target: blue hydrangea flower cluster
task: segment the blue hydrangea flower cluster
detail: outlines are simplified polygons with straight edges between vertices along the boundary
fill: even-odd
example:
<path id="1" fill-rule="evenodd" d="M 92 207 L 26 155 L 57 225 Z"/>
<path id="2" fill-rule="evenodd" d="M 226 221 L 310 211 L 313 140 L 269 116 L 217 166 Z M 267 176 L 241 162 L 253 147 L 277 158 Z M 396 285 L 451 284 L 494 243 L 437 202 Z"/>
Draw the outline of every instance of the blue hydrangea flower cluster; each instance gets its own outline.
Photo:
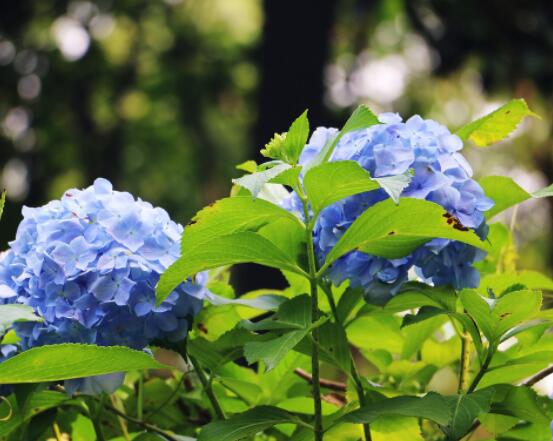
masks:
<path id="1" fill-rule="evenodd" d="M 419 198 L 434 202 L 442 206 L 465 227 L 473 229 L 484 239 L 488 233 L 483 213 L 493 206 L 493 202 L 485 196 L 481 187 L 472 178 L 472 169 L 460 152 L 463 146 L 462 141 L 444 126 L 432 120 L 425 120 L 415 115 L 404 123 L 398 114 L 381 114 L 379 118 L 381 123 L 365 129 L 349 133 L 342 137 L 330 160 L 355 160 L 374 177 L 383 177 L 397 175 L 412 170 L 413 175 L 411 183 L 401 196 Z M 409 269 L 415 268 L 419 276 L 436 285 L 450 284 L 457 289 L 478 286 L 479 276 L 472 264 L 484 257 L 483 251 L 471 246 L 443 239 L 435 239 L 416 250 L 412 255 L 399 259 L 386 259 L 357 252 L 350 253 L 339 260 L 331 268 L 328 275 L 336 285 L 347 279 L 353 287 L 362 286 L 371 301 L 383 302 L 396 292 L 407 279 Z M 321 213 L 313 233 L 318 256 L 321 261 L 356 218 L 369 207 L 387 198 L 383 189 L 352 196 L 325 209 Z M 300 159 L 300 164 L 306 164 L 319 152 L 329 138 L 337 133 L 336 129 L 318 128 L 313 134 Z M 291 208 L 298 203 L 293 197 L 284 204 Z"/>
<path id="2" fill-rule="evenodd" d="M 206 273 L 199 273 L 194 280 L 182 284 L 158 307 L 155 302 L 155 287 L 162 272 L 179 257 L 182 227 L 171 220 L 166 211 L 134 197 L 130 193 L 114 191 L 109 181 L 99 178 L 88 189 L 67 191 L 61 199 L 53 201 L 42 207 L 22 209 L 24 218 L 18 229 L 16 238 L 0 263 L 0 302 L 15 302 L 31 306 L 44 321 L 40 323 L 17 323 L 14 328 L 21 340 L 22 349 L 49 344 L 68 342 L 126 346 L 141 350 L 155 339 L 181 340 L 187 335 L 191 318 L 199 312 L 206 289 Z"/>

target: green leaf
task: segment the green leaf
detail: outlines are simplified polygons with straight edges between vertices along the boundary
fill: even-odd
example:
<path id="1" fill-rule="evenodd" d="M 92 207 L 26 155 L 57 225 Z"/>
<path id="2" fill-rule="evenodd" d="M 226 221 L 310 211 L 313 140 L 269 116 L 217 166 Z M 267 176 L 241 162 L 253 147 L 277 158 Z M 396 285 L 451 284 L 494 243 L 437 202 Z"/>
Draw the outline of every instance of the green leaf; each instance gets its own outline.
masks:
<path id="1" fill-rule="evenodd" d="M 305 174 L 304 181 L 304 187 L 313 210 L 315 214 L 319 212 L 324 208 L 340 200 L 352 195 L 374 190 L 380 188 L 379 184 L 372 179 L 367 171 L 362 168 L 356 161 L 343 161 L 327 162 L 312 168 Z"/>
<path id="2" fill-rule="evenodd" d="M 260 153 L 265 157 L 273 159 L 284 160 L 286 159 L 283 149 L 284 142 L 286 138 L 287 133 L 285 132 L 283 133 L 275 133 L 271 140 L 266 144 L 264 149 L 261 149 Z"/>
<path id="3" fill-rule="evenodd" d="M 495 301 L 493 306 L 492 313 L 493 317 L 496 321 L 495 332 L 497 336 L 503 336 L 508 330 L 523 322 L 535 318 L 540 310 L 542 302 L 542 296 L 539 291 L 527 290 L 520 290 L 507 293 Z"/>
<path id="4" fill-rule="evenodd" d="M 284 161 L 290 164 L 296 164 L 307 141 L 309 134 L 309 123 L 306 110 L 293 122 L 287 132 L 281 134 L 275 133 L 274 137 L 266 144 L 265 148 L 260 151 L 262 155 L 270 158 Z"/>
<path id="5" fill-rule="evenodd" d="M 484 351 L 482 341 L 477 327 L 467 314 L 446 310 L 432 306 L 422 306 L 416 314 L 408 314 L 403 317 L 402 327 L 413 325 L 443 314 L 448 316 L 453 319 L 457 320 L 470 335 L 480 358 L 482 360 L 484 355 Z"/>
<path id="6" fill-rule="evenodd" d="M 296 416 L 279 408 L 271 406 L 259 406 L 237 415 L 223 421 L 214 421 L 205 426 L 199 434 L 198 441 L 235 441 L 250 437 L 260 432 L 276 425 L 288 423 L 306 425 L 306 424 Z"/>
<path id="7" fill-rule="evenodd" d="M 233 183 L 246 189 L 251 193 L 253 198 L 257 198 L 258 194 L 262 191 L 264 186 L 279 175 L 292 167 L 291 165 L 284 163 L 275 165 L 275 166 L 266 170 L 245 175 L 243 177 L 232 179 Z"/>
<path id="8" fill-rule="evenodd" d="M 28 421 L 35 416 L 45 411 L 59 406 L 66 402 L 71 401 L 71 397 L 63 393 L 52 391 L 40 391 L 31 394 L 23 403 L 19 403 L 14 394 L 5 401 L 0 401 L 0 438 L 9 434 L 22 424 Z M 11 418 L 3 419 L 11 413 Z"/>
<path id="9" fill-rule="evenodd" d="M 449 311 L 455 312 L 457 297 L 455 291 L 450 286 L 442 286 L 434 287 L 424 283 L 416 282 L 408 282 L 403 285 L 398 294 L 391 299 L 386 305 L 386 310 L 393 312 L 400 312 L 424 306 L 432 306 Z"/>
<path id="10" fill-rule="evenodd" d="M 379 123 L 378 117 L 367 107 L 364 105 L 359 105 L 348 119 L 338 134 L 329 140 L 314 159 L 310 163 L 305 166 L 306 171 L 314 167 L 329 161 L 336 146 L 344 135 L 349 132 L 366 128 Z"/>
<path id="11" fill-rule="evenodd" d="M 537 396 L 535 391 L 528 387 L 520 386 L 516 386 L 505 384 L 501 384 L 489 388 L 494 390 L 494 394 L 492 406 L 490 412 L 504 415 L 513 416 L 529 422 L 540 424 L 549 423 L 549 419 L 537 401 Z"/>
<path id="12" fill-rule="evenodd" d="M 297 185 L 299 181 L 299 176 L 302 170 L 302 166 L 295 165 L 281 173 L 270 181 L 264 189 L 264 191 L 260 194 L 267 193 L 267 188 L 271 188 L 275 184 L 280 184 L 288 186 L 296 189 Z M 285 187 L 284 190 L 289 194 Z M 285 194 L 282 192 L 283 196 Z"/>
<path id="13" fill-rule="evenodd" d="M 389 416 L 380 418 L 373 423 L 370 428 L 372 441 L 425 441 L 421 433 L 421 429 L 416 418 L 403 417 L 397 416 Z"/>
<path id="14" fill-rule="evenodd" d="M 235 166 L 236 169 L 250 173 L 255 173 L 257 170 L 257 163 L 253 160 L 248 160 L 244 162 Z"/>
<path id="15" fill-rule="evenodd" d="M 260 235 L 252 232 L 239 232 L 219 237 L 217 239 L 188 250 L 163 273 L 156 288 L 156 297 L 159 305 L 180 283 L 198 272 L 227 265 L 250 262 L 303 274 L 303 270 L 299 267 L 294 258 L 279 248 L 272 242 Z"/>
<path id="16" fill-rule="evenodd" d="M 0 197 L 0 219 L 2 218 L 3 212 L 5 205 L 6 196 L 6 192 L 7 191 L 3 190 Z"/>
<path id="17" fill-rule="evenodd" d="M 468 124 L 460 128 L 456 133 L 463 141 L 470 140 L 480 147 L 485 147 L 500 141 L 509 136 L 526 116 L 540 117 L 529 109 L 524 99 L 514 99 L 499 108 L 491 113 Z"/>
<path id="18" fill-rule="evenodd" d="M 492 199 L 495 203 L 493 207 L 488 210 L 485 214 L 486 219 L 491 219 L 496 215 L 511 207 L 527 200 L 532 196 L 523 189 L 510 178 L 502 176 L 487 176 L 480 179 L 479 183 L 482 187 L 486 196 Z"/>
<path id="19" fill-rule="evenodd" d="M 272 317 L 257 323 L 243 322 L 241 325 L 251 330 L 284 330 L 288 332 L 276 338 L 270 340 L 259 342 L 247 342 L 244 346 L 244 354 L 249 363 L 254 363 L 261 360 L 265 363 L 267 372 L 272 370 L 285 356 L 290 351 L 315 327 L 319 326 L 327 320 L 325 316 L 315 323 L 311 323 L 311 298 L 307 295 L 302 295 L 291 299 L 283 303 L 276 314 Z"/>
<path id="20" fill-rule="evenodd" d="M 400 196 L 404 189 L 408 187 L 410 183 L 412 178 L 411 171 L 409 170 L 404 173 L 399 175 L 377 178 L 373 178 L 379 185 L 390 197 L 397 205 L 399 202 Z"/>
<path id="21" fill-rule="evenodd" d="M 13 344 L 15 345 L 21 341 L 21 338 L 17 335 L 13 329 L 10 329 L 2 338 L 0 341 L 0 344 L 4 345 Z"/>
<path id="22" fill-rule="evenodd" d="M 470 394 L 465 394 L 448 397 L 445 397 L 451 416 L 445 431 L 449 438 L 447 439 L 457 440 L 462 438 L 469 431 L 475 420 L 481 414 L 486 413 L 490 409 L 491 403 L 494 393 L 494 389 L 483 389 Z"/>
<path id="23" fill-rule="evenodd" d="M 537 291 L 523 290 L 510 292 L 497 299 L 490 299 L 482 297 L 474 290 L 467 289 L 460 293 L 461 302 L 470 315 L 472 316 L 490 343 L 497 343 L 506 332 L 525 321 L 535 318 L 539 312 L 542 300 L 541 293 Z"/>
<path id="24" fill-rule="evenodd" d="M 509 208 L 532 198 L 553 197 L 553 184 L 547 187 L 541 189 L 533 193 L 528 192 L 522 188 L 515 182 L 511 178 L 502 176 L 487 176 L 482 178 L 479 182 L 483 189 L 486 195 L 494 201 L 495 205 L 489 210 L 485 214 L 486 219 L 490 219 Z"/>
<path id="25" fill-rule="evenodd" d="M 534 192 L 532 194 L 533 197 L 536 198 L 552 197 L 553 195 L 553 184 L 550 184 L 550 185 Z"/>
<path id="26" fill-rule="evenodd" d="M 321 359 L 334 365 L 349 375 L 351 371 L 351 364 L 352 362 L 350 349 L 348 343 L 346 334 L 342 326 L 333 322 L 326 322 L 319 329 L 319 341 L 321 352 Z"/>
<path id="27" fill-rule="evenodd" d="M 253 331 L 282 329 L 289 330 L 303 330 L 308 328 L 311 324 L 311 300 L 309 296 L 304 294 L 285 301 L 280 305 L 276 314 L 264 320 L 253 323 L 244 320 L 240 325 L 244 328 Z"/>
<path id="28" fill-rule="evenodd" d="M 289 162 L 292 164 L 296 164 L 304 147 L 307 142 L 309 134 L 309 121 L 307 117 L 307 110 L 305 110 L 292 124 L 289 129 L 285 138 L 283 147 Z"/>
<path id="29" fill-rule="evenodd" d="M 342 421 L 360 424 L 367 423 L 371 423 L 381 416 L 406 416 L 424 418 L 445 426 L 450 421 L 450 412 L 445 398 L 435 393 L 431 392 L 422 397 L 405 396 L 383 399 L 360 408 L 347 414 L 341 418 Z"/>
<path id="30" fill-rule="evenodd" d="M 152 369 L 158 369 L 166 367 L 156 361 L 146 353 L 125 347 L 113 346 L 103 347 L 92 345 L 70 344 L 60 344 L 33 348 L 18 354 L 0 364 L 0 384 L 36 383 L 78 378 L 133 370 Z"/>
<path id="31" fill-rule="evenodd" d="M 463 306 L 475 321 L 478 327 L 490 342 L 495 341 L 495 324 L 491 314 L 491 308 L 486 299 L 478 294 L 475 290 L 466 289 L 460 292 L 460 299 Z"/>
<path id="32" fill-rule="evenodd" d="M 214 240 L 218 237 L 232 233 L 246 231 L 256 232 L 262 227 L 280 219 L 288 219 L 293 227 L 303 229 L 301 221 L 291 213 L 269 202 L 259 199 L 254 200 L 251 196 L 241 196 L 221 199 L 199 211 L 192 219 L 186 227 L 183 234 L 181 244 L 181 251 L 185 253 L 193 248 Z"/>
<path id="33" fill-rule="evenodd" d="M 363 288 L 354 288 L 348 287 L 340 298 L 338 302 L 337 309 L 337 313 L 338 319 L 341 323 L 345 323 L 348 318 L 363 297 Z"/>
<path id="34" fill-rule="evenodd" d="M 239 298 L 235 299 L 231 299 L 219 296 L 207 291 L 206 298 L 211 304 L 216 306 L 225 305 L 239 305 L 261 310 L 269 311 L 278 309 L 278 308 L 283 302 L 287 300 L 286 297 L 274 295 L 263 295 L 250 299 Z"/>
<path id="35" fill-rule="evenodd" d="M 500 295 L 508 288 L 514 285 L 522 285 L 529 289 L 538 290 L 546 290 L 553 291 L 553 280 L 544 274 L 534 271 L 528 270 L 524 270 L 519 272 L 497 273 L 489 274 L 483 277 L 480 284 L 480 289 L 485 290 L 491 289 L 496 295 Z"/>
<path id="36" fill-rule="evenodd" d="M 23 322 L 28 321 L 35 322 L 44 321 L 35 314 L 33 308 L 28 306 L 15 304 L 8 304 L 6 305 L 0 305 L 0 336 L 4 334 L 11 325 L 16 322 Z"/>
<path id="37" fill-rule="evenodd" d="M 502 383 L 511 383 L 520 381 L 533 375 L 551 365 L 551 361 L 553 358 L 553 351 L 542 351 L 511 359 L 501 364 L 493 365 L 489 368 L 479 384 L 479 387 L 485 387 Z"/>
<path id="38" fill-rule="evenodd" d="M 325 266 L 329 265 L 343 255 L 354 250 L 388 258 L 398 258 L 403 257 L 411 253 L 417 248 L 433 238 L 441 238 L 454 240 L 466 243 L 486 250 L 486 246 L 473 231 L 461 231 L 448 223 L 447 213 L 441 206 L 428 201 L 411 198 L 404 198 L 398 206 L 390 199 L 378 203 L 366 210 L 347 230 L 327 256 Z"/>

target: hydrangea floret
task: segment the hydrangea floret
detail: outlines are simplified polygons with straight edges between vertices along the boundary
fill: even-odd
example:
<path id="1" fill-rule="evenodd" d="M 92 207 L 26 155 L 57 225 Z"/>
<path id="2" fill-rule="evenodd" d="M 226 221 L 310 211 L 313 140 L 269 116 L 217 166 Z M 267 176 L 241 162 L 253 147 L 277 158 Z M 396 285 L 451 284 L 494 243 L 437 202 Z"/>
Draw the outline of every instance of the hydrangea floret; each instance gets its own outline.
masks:
<path id="1" fill-rule="evenodd" d="M 412 174 L 410 185 L 402 192 L 402 196 L 423 199 L 437 203 L 446 209 L 454 226 L 461 229 L 473 229 L 483 240 L 488 232 L 483 213 L 493 206 L 493 201 L 486 197 L 480 185 L 472 178 L 473 172 L 469 164 L 460 152 L 463 146 L 461 139 L 439 123 L 416 115 L 404 122 L 398 114 L 385 113 L 378 116 L 381 124 L 348 133 L 341 138 L 331 157 L 331 161 L 354 160 L 376 178 L 398 175 L 408 172 Z M 472 246 L 444 239 L 434 239 L 418 249 L 409 256 L 398 259 L 387 259 L 355 251 L 344 256 L 332 265 L 328 275 L 336 285 L 348 279 L 351 286 L 363 288 L 369 300 L 381 303 L 397 292 L 408 279 L 409 269 L 414 268 L 419 277 L 435 285 L 450 284 L 457 289 L 479 286 L 479 274 L 472 264 L 485 256 L 484 252 Z M 314 239 L 317 256 L 321 262 L 351 224 L 368 208 L 388 197 L 384 189 L 354 195 L 332 205 L 321 212 L 314 230 Z M 330 139 L 337 134 L 338 129 L 320 127 L 314 131 L 300 158 L 300 164 L 305 165 L 312 161 Z M 293 193 L 291 197 L 283 203 L 288 209 L 299 209 L 299 201 Z"/>
<path id="2" fill-rule="evenodd" d="M 0 302 L 15 302 L 31 306 L 44 321 L 39 323 L 16 323 L 13 328 L 21 339 L 20 345 L 23 350 L 42 345 L 71 342 L 104 345 L 120 345 L 141 350 L 158 338 L 177 341 L 184 339 L 191 325 L 191 319 L 199 312 L 206 289 L 207 274 L 203 273 L 177 287 L 161 305 L 156 306 L 155 288 L 160 276 L 180 255 L 180 243 L 183 227 L 172 221 L 166 211 L 134 197 L 130 193 L 114 191 L 109 180 L 98 178 L 91 187 L 81 190 L 69 190 L 60 198 L 38 208 L 25 207 L 16 237 L 0 264 Z M 99 384 L 93 379 L 81 380 L 80 387 L 93 392 L 106 388 L 113 389 L 122 376 L 107 376 Z M 5 347 L 1 353 L 6 357 L 13 353 L 13 347 Z"/>

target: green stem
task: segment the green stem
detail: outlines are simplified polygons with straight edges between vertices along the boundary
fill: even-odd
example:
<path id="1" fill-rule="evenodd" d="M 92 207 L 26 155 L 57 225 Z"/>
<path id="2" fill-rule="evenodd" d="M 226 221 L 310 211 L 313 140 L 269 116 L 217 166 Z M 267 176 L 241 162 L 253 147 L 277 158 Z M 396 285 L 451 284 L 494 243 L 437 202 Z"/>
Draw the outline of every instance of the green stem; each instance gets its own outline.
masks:
<path id="1" fill-rule="evenodd" d="M 193 366 L 200 381 L 218 419 L 224 419 L 226 418 L 223 410 L 219 403 L 217 398 L 213 390 L 211 382 L 207 378 L 201 366 L 197 360 L 193 356 L 188 355 L 189 360 Z"/>
<path id="2" fill-rule="evenodd" d="M 468 381 L 468 377 L 470 365 L 470 342 L 471 342 L 469 334 L 464 330 L 461 335 L 461 353 L 460 368 L 458 388 L 458 394 L 462 393 L 463 391 L 467 389 Z"/>
<path id="3" fill-rule="evenodd" d="M 101 423 L 101 417 L 105 404 L 107 395 L 103 393 L 99 399 L 98 398 L 96 411 L 94 416 L 90 415 L 96 435 L 96 441 L 105 441 L 105 437 L 103 431 Z"/>
<path id="4" fill-rule="evenodd" d="M 138 385 L 137 408 L 137 418 L 141 420 L 143 419 L 143 395 L 144 381 L 144 377 L 143 372 L 140 372 L 139 377 Z"/>
<path id="5" fill-rule="evenodd" d="M 487 352 L 486 357 L 479 370 L 477 374 L 473 380 L 466 393 L 472 393 L 477 388 L 478 384 L 486 372 L 492 359 L 495 352 L 495 346 L 490 345 Z"/>
<path id="6" fill-rule="evenodd" d="M 351 359 L 351 377 L 354 383 L 359 402 L 362 407 L 368 404 L 360 376 L 353 358 L 353 354 L 350 349 Z M 325 293 L 328 299 L 332 313 L 336 322 L 340 325 L 343 326 L 339 318 L 337 309 L 332 293 L 330 286 L 327 284 L 323 284 L 322 286 Z M 363 424 L 363 429 L 365 441 L 371 441 L 372 437 L 371 438 L 370 427 L 368 423 Z"/>
<path id="7" fill-rule="evenodd" d="M 368 404 L 366 397 L 360 377 L 353 359 L 353 355 L 352 353 L 351 370 L 351 374 L 353 378 L 360 405 L 362 407 Z M 365 438 L 365 441 L 370 441 L 372 440 L 369 423 L 363 423 L 363 430 Z"/>
<path id="8" fill-rule="evenodd" d="M 322 408 L 320 384 L 319 359 L 319 331 L 317 327 L 312 330 L 313 345 L 312 343 L 312 379 L 314 406 L 314 441 L 323 441 L 322 412 Z M 319 318 L 318 295 L 317 270 L 312 233 L 313 225 L 310 219 L 308 203 L 306 198 L 300 196 L 302 201 L 306 225 L 306 237 L 308 260 L 311 297 L 312 315 L 312 323 L 315 323 Z"/>

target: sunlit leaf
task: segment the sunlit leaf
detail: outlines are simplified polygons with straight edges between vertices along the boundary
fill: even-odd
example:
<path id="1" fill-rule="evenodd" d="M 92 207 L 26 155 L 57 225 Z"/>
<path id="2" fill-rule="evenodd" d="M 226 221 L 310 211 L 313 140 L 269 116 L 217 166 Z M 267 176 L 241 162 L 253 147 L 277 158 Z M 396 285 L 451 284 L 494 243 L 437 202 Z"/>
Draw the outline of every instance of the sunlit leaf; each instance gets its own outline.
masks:
<path id="1" fill-rule="evenodd" d="M 251 173 L 232 180 L 233 183 L 247 189 L 251 194 L 253 198 L 257 198 L 259 194 L 263 189 L 265 185 L 279 175 L 292 167 L 290 164 L 282 163 L 263 171 Z"/>
<path id="2" fill-rule="evenodd" d="M 514 99 L 499 108 L 491 113 L 468 124 L 460 128 L 456 133 L 462 140 L 470 140 L 480 147 L 485 147 L 500 141 L 509 136 L 518 126 L 523 119 L 527 116 L 540 117 L 529 109 L 524 99 Z"/>
<path id="3" fill-rule="evenodd" d="M 86 377 L 135 370 L 163 368 L 165 366 L 157 362 L 149 355 L 144 352 L 120 346 L 103 346 L 72 344 L 60 344 L 33 348 L 18 354 L 0 364 L 0 384 L 35 383 Z"/>
<path id="4" fill-rule="evenodd" d="M 354 221 L 327 256 L 325 265 L 329 265 L 343 255 L 354 250 L 388 258 L 398 258 L 406 256 L 425 243 L 433 238 L 442 238 L 460 241 L 486 250 L 486 244 L 479 239 L 475 233 L 469 230 L 465 231 L 454 227 L 454 224 L 449 223 L 446 211 L 440 206 L 431 202 L 410 198 L 403 198 L 398 206 L 393 201 L 387 200 L 378 203 L 368 209 Z"/>
<path id="5" fill-rule="evenodd" d="M 305 166 L 305 169 L 308 170 L 316 166 L 329 161 L 335 148 L 341 139 L 346 133 L 357 130 L 369 127 L 379 123 L 378 117 L 367 107 L 364 105 L 360 105 L 351 115 L 337 135 L 329 140 L 319 153 L 310 163 Z"/>
<path id="6" fill-rule="evenodd" d="M 355 161 L 337 161 L 333 162 L 327 162 L 312 168 L 305 174 L 304 181 L 304 186 L 312 208 L 316 214 L 324 208 L 340 200 L 352 195 L 373 190 L 380 188 L 380 185 L 370 177 L 369 173 L 365 170 Z"/>
<path id="7" fill-rule="evenodd" d="M 515 182 L 511 178 L 502 176 L 487 176 L 482 178 L 479 182 L 483 189 L 487 197 L 491 198 L 495 204 L 491 209 L 485 212 L 486 219 L 490 219 L 509 208 L 532 198 L 543 198 L 553 196 L 553 184 L 547 187 L 541 189 L 533 193 L 528 192 L 522 188 Z"/>
<path id="8" fill-rule="evenodd" d="M 181 283 L 198 272 L 227 265 L 250 262 L 295 272 L 303 273 L 294 258 L 279 248 L 272 242 L 259 234 L 251 232 L 239 232 L 226 235 L 191 249 L 185 253 L 164 272 L 159 281 L 156 290 L 158 305 Z"/>

